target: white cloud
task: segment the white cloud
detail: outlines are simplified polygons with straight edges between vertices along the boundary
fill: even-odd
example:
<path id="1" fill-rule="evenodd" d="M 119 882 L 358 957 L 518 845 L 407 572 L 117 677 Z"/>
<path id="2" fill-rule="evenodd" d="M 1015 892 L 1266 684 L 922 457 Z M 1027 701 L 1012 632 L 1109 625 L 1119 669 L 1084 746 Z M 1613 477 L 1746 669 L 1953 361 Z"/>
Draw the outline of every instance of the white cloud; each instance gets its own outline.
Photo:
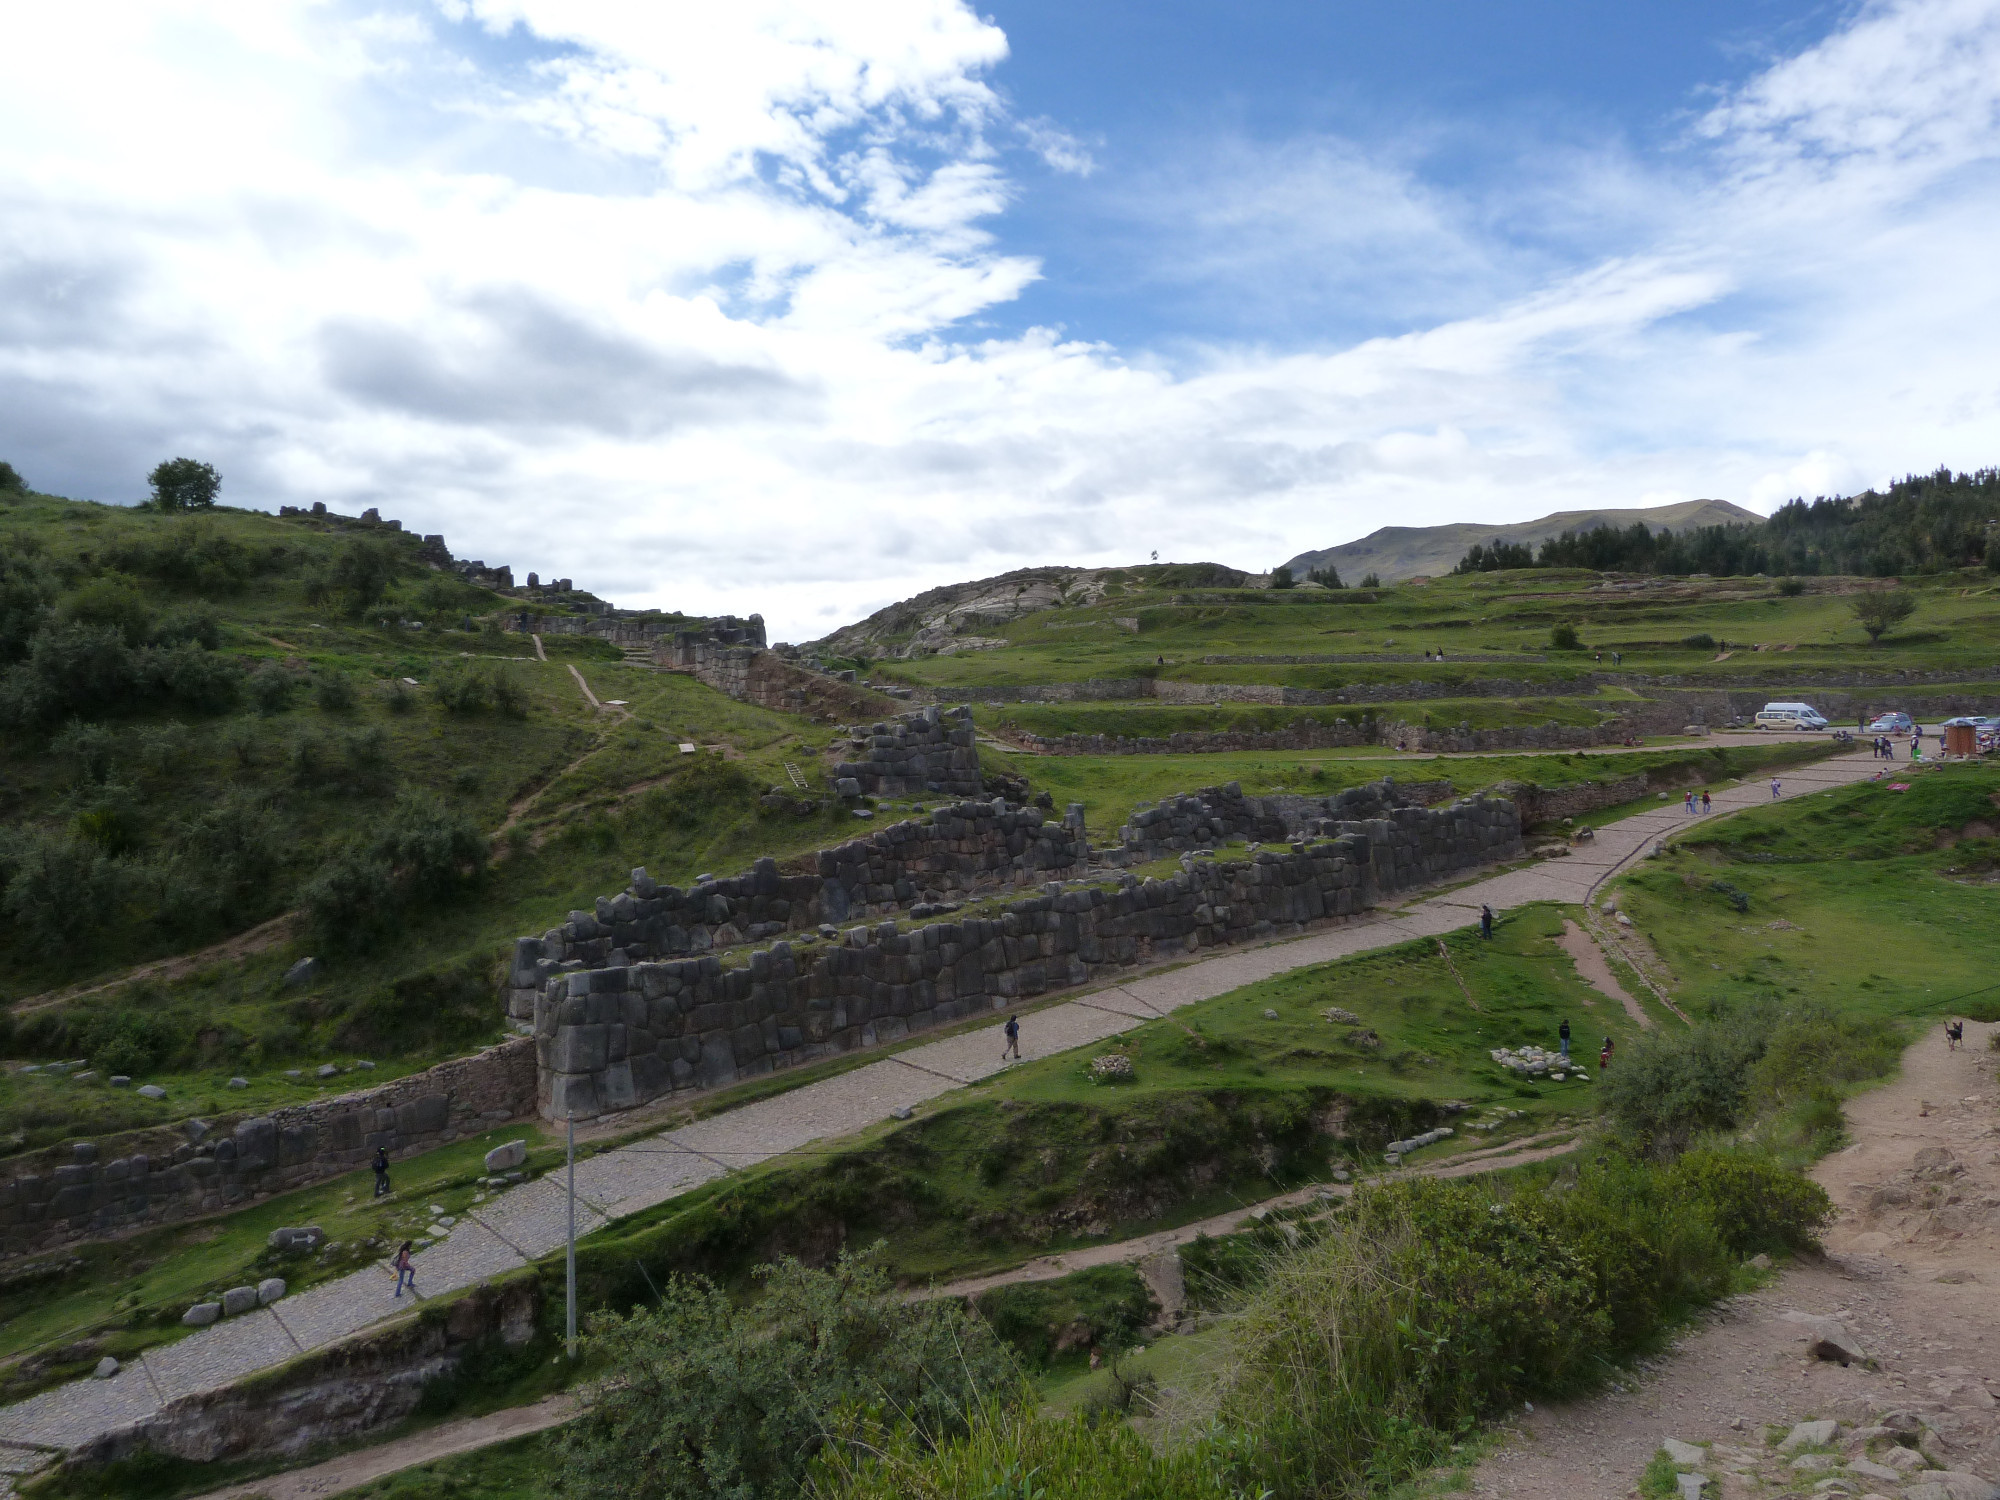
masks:
<path id="1" fill-rule="evenodd" d="M 958 0 L 688 7 L 595 0 L 475 0 L 442 8 L 112 0 L 100 7 L 15 7 L 0 24 L 0 452 L 39 481 L 122 499 L 167 451 L 214 458 L 238 503 L 374 504 L 485 559 L 574 577 L 621 601 L 766 613 L 778 635 L 811 635 L 916 588 L 1035 561 L 1130 561 L 1149 551 L 1259 566 L 1390 523 L 1519 518 L 1568 507 L 1719 495 L 1756 505 L 2000 454 L 2000 378 L 1994 375 L 2000 5 L 1938 0 L 1880 6 L 1712 106 L 1671 161 L 1568 149 L 1482 199 L 1432 182 L 1411 145 L 1316 139 L 1189 156 L 1190 182 L 1149 196 L 1160 250 L 1143 273 L 1204 298 L 1250 290 L 1272 309 L 1368 297 L 1409 331 L 1340 346 L 1303 327 L 1271 345 L 1119 349 L 1046 330 L 968 343 L 965 330 L 1033 284 L 1040 267 L 990 235 L 1015 196 L 1010 149 L 1084 177 L 1097 163 L 1057 122 L 1012 120 L 994 82 L 1006 39 Z"/>

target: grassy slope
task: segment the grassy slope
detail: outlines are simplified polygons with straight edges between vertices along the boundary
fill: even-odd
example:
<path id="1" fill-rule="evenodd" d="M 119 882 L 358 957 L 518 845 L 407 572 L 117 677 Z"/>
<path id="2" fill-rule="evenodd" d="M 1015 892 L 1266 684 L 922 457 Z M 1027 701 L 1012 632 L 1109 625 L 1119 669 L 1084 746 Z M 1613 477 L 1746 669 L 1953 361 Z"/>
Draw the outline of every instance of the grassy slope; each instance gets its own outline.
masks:
<path id="1" fill-rule="evenodd" d="M 1718 683 L 1792 669 L 1985 667 L 2000 639 L 2000 594 L 1986 572 L 1924 580 L 1915 616 L 1878 645 L 1870 645 L 1841 596 L 1813 591 L 1788 600 L 1767 580 L 1719 580 L 1627 595 L 1594 591 L 1595 576 L 1539 573 L 1486 575 L 1382 590 L 1368 603 L 1359 592 L 1155 591 L 1028 615 L 1001 628 L 980 628 L 1010 641 L 1008 648 L 882 664 L 877 673 L 945 687 L 1158 675 L 1176 679 L 1335 688 L 1356 682 L 1477 677 L 1559 681 L 1611 666 L 1593 655 L 1619 649 L 1627 672 L 1692 675 Z M 1410 653 L 1439 648 L 1447 652 L 1447 663 L 1204 664 L 1205 656 Z M 1576 623 L 1587 650 L 1549 652 L 1549 629 L 1559 621 Z M 1680 644 L 1699 632 L 1730 642 L 1734 654 L 1718 663 L 1714 651 Z M 1452 662 L 1470 653 L 1517 658 L 1496 663 Z M 1113 622 L 1117 616 L 1140 620 L 1136 636 Z"/>
<path id="2" fill-rule="evenodd" d="M 1990 933 L 2000 916 L 2000 888 L 1990 875 L 2000 851 L 1989 830 L 2000 823 L 2000 768 L 1972 765 L 1913 770 L 1904 764 L 1894 776 L 1914 789 L 1900 794 L 1872 782 L 1816 797 L 1792 810 L 1756 808 L 1683 841 L 1667 860 L 1650 864 L 1620 884 L 1621 899 L 1676 976 L 1684 1004 L 1709 1011 L 1746 996 L 1815 995 L 1856 1013 L 1920 1019 L 1950 1012 L 1956 1003 L 1995 1015 Z M 1719 878 L 1749 894 L 1750 910 L 1740 915 L 1708 885 Z M 1978 998 L 1955 1002 L 1955 996 L 1985 990 Z M 1957 840 L 1969 824 L 1974 837 Z"/>

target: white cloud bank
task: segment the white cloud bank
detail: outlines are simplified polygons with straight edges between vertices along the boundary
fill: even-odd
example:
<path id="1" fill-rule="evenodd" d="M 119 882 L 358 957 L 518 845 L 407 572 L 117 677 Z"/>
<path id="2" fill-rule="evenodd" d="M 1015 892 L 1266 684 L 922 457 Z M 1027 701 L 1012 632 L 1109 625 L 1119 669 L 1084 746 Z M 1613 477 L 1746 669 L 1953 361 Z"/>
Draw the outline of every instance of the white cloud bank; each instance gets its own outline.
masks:
<path id="1" fill-rule="evenodd" d="M 2000 461 L 2000 307 L 1991 247 L 2000 240 L 2000 2 L 1921 0 L 1868 7 L 1832 38 L 1714 103 L 1671 158 L 1570 163 L 1514 203 L 1572 241 L 1521 287 L 1521 263 L 1471 209 L 1358 143 L 1298 147 L 1269 164 L 1279 207 L 1236 188 L 1160 231 L 1214 287 L 1254 274 L 1261 297 L 1329 233 L 1384 286 L 1447 274 L 1490 299 L 1447 321 L 1350 347 L 1209 348 L 1173 361 L 1042 331 L 977 342 L 967 328 L 1040 274 L 989 236 L 1023 151 L 1076 174 L 1093 163 L 1057 122 L 1013 120 L 1001 92 L 1006 39 L 957 0 L 661 5 L 632 0 L 451 0 L 437 8 L 374 9 L 294 0 L 115 0 L 95 6 L 14 6 L 0 22 L 0 452 L 41 484 L 109 499 L 135 498 L 150 462 L 179 451 L 217 461 L 235 503 L 372 505 L 490 560 L 572 576 L 620 602 L 766 614 L 776 635 L 806 638 L 918 587 L 1034 562 L 1212 558 L 1257 567 L 1388 524 L 1528 516 L 1563 507 L 1721 495 L 1760 507 L 1935 465 Z"/>

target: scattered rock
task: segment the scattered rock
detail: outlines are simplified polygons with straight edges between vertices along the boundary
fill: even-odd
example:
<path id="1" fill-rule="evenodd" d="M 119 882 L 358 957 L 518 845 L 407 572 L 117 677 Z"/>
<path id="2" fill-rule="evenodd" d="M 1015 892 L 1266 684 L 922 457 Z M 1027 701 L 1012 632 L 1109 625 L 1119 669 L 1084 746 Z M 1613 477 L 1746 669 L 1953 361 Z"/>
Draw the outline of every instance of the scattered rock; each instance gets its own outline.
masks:
<path id="1" fill-rule="evenodd" d="M 284 1071 L 284 1076 L 295 1079 L 303 1077 L 303 1070 L 299 1069 L 288 1069 Z"/>
<path id="2" fill-rule="evenodd" d="M 1853 1332 L 1835 1319 L 1792 1311 L 1781 1314 L 1784 1320 L 1804 1325 L 1810 1352 L 1814 1357 L 1847 1365 L 1868 1365 L 1869 1357 Z"/>
<path id="3" fill-rule="evenodd" d="M 1681 1473 L 1676 1475 L 1676 1485 L 1683 1500 L 1700 1500 L 1704 1489 L 1708 1482 L 1705 1476 L 1698 1473 Z"/>
<path id="4" fill-rule="evenodd" d="M 1866 1480 L 1895 1484 L 1900 1483 L 1904 1476 L 1898 1470 L 1862 1457 L 1849 1459 L 1844 1467 L 1844 1472 Z"/>
<path id="5" fill-rule="evenodd" d="M 1264 1019 L 1269 1020 L 1279 1020 L 1279 1013 L 1274 1009 L 1266 1008 L 1262 1013 Z"/>
<path id="6" fill-rule="evenodd" d="M 286 1292 L 286 1282 L 281 1278 L 272 1277 L 260 1281 L 256 1288 L 257 1305 L 267 1306 L 283 1297 Z"/>
<path id="7" fill-rule="evenodd" d="M 1808 1453 L 1799 1455 L 1790 1461 L 1790 1467 L 1795 1471 L 1802 1473 L 1821 1473 L 1837 1466 L 1838 1460 L 1832 1455 L 1820 1453 Z"/>
<path id="8" fill-rule="evenodd" d="M 319 978 L 323 972 L 324 966 L 316 957 L 307 957 L 299 960 L 288 969 L 283 977 L 282 984 L 284 988 L 291 988 L 310 983 Z"/>
<path id="9" fill-rule="evenodd" d="M 521 1166 L 525 1161 L 527 1153 L 526 1139 L 516 1139 L 494 1148 L 485 1154 L 484 1165 L 488 1173 L 497 1173 Z"/>
<path id="10" fill-rule="evenodd" d="M 1358 1015 L 1337 1006 L 1329 1008 L 1324 1014 L 1327 1020 L 1336 1024 L 1353 1025 L 1361 1025 L 1361 1019 Z"/>
<path id="11" fill-rule="evenodd" d="M 1706 1462 L 1709 1456 L 1707 1450 L 1699 1446 L 1670 1437 L 1662 1440 L 1661 1447 L 1671 1462 L 1678 1466 L 1699 1466 Z"/>
<path id="12" fill-rule="evenodd" d="M 1760 1253 L 1747 1262 L 1751 1267 L 1758 1270 L 1770 1270 L 1773 1265 L 1770 1255 L 1764 1253 Z"/>
<path id="13" fill-rule="evenodd" d="M 238 1076 L 228 1080 L 226 1087 L 238 1090 L 250 1087 L 248 1079 Z"/>
<path id="14" fill-rule="evenodd" d="M 321 1065 L 316 1071 L 318 1077 L 322 1079 L 332 1078 L 338 1074 L 339 1070 L 337 1066 L 330 1063 Z"/>
<path id="15" fill-rule="evenodd" d="M 96 1071 L 87 1069 L 72 1076 L 75 1082 L 82 1083 L 94 1081 L 98 1075 Z"/>
<path id="16" fill-rule="evenodd" d="M 120 1368 L 120 1363 L 116 1358 L 107 1355 L 100 1360 L 93 1370 L 93 1378 L 101 1380 L 109 1379 L 116 1375 Z"/>
<path id="17" fill-rule="evenodd" d="M 297 1227 L 281 1227 L 272 1231 L 267 1238 L 269 1248 L 293 1253 L 317 1249 L 326 1240 L 322 1229 L 316 1225 Z"/>
<path id="18" fill-rule="evenodd" d="M 221 1303 L 224 1316 L 236 1316 L 254 1309 L 259 1305 L 258 1292 L 254 1286 L 240 1286 L 226 1290 Z"/>
<path id="19" fill-rule="evenodd" d="M 1818 1420 L 1795 1424 L 1777 1446 L 1780 1453 L 1790 1454 L 1805 1446 L 1827 1446 L 1834 1441 L 1837 1431 L 1837 1423 L 1833 1420 Z"/>
<path id="20" fill-rule="evenodd" d="M 193 1327 L 204 1327 L 214 1323 L 222 1316 L 223 1308 L 221 1303 L 206 1302 L 192 1305 L 183 1316 L 182 1320 L 185 1325 Z"/>
<path id="21" fill-rule="evenodd" d="M 892 1108 L 891 1117 L 898 1120 L 908 1120 L 914 1115 L 911 1107 L 907 1105 L 899 1105 Z"/>
<path id="22" fill-rule="evenodd" d="M 182 1123 L 183 1132 L 191 1143 L 199 1143 L 209 1134 L 212 1128 L 209 1123 L 198 1118 L 191 1117 Z"/>
<path id="23" fill-rule="evenodd" d="M 114 1074 L 108 1080 L 111 1087 L 118 1088 L 129 1087 L 132 1082 L 131 1076 Z"/>
<path id="24" fill-rule="evenodd" d="M 147 1084 L 138 1088 L 136 1092 L 139 1096 L 154 1100 L 160 1100 L 167 1097 L 167 1091 L 159 1085 Z"/>
<path id="25" fill-rule="evenodd" d="M 375 1070 L 376 1064 L 372 1060 L 362 1059 L 356 1061 L 354 1065 L 356 1068 L 364 1070 Z"/>

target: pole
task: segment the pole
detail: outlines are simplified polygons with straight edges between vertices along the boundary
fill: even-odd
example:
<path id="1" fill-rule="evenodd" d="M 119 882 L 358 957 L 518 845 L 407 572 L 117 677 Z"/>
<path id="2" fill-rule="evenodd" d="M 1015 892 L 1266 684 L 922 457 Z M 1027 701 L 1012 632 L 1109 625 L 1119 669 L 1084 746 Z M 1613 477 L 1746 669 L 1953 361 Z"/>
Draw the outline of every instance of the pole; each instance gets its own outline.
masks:
<path id="1" fill-rule="evenodd" d="M 576 1257 L 575 1198 L 575 1152 L 574 1121 L 572 1115 L 567 1122 L 568 1210 L 567 1249 L 567 1307 L 566 1330 L 568 1356 L 573 1362 L 576 1352 Z"/>

